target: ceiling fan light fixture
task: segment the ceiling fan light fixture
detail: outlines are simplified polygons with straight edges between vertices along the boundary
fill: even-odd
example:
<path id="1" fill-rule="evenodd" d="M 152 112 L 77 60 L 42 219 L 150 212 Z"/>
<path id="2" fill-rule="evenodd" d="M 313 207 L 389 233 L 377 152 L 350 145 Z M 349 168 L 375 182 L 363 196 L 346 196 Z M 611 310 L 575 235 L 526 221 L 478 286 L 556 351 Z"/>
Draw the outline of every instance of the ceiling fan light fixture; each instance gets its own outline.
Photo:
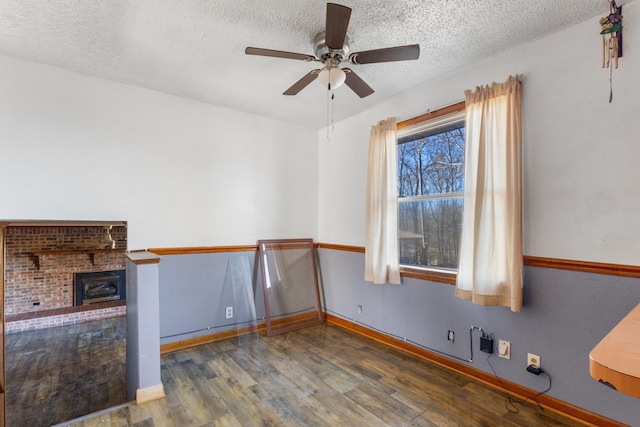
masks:
<path id="1" fill-rule="evenodd" d="M 346 78 L 346 74 L 341 68 L 337 67 L 324 67 L 318 76 L 318 81 L 325 87 L 329 90 L 334 90 L 340 87 L 345 82 Z"/>
<path id="2" fill-rule="evenodd" d="M 336 89 L 345 84 L 361 98 L 371 95 L 375 91 L 353 71 L 349 68 L 340 69 L 339 65 L 347 61 L 355 65 L 412 60 L 418 59 L 420 54 L 420 48 L 418 44 L 377 49 L 351 53 L 350 48 L 350 42 L 347 34 L 352 8 L 333 3 L 327 3 L 325 30 L 317 33 L 313 41 L 314 55 L 302 54 L 278 50 L 249 47 L 245 49 L 245 54 L 299 60 L 321 62 L 324 68 L 312 70 L 283 92 L 285 96 L 296 95 L 316 79 L 330 91 Z"/>

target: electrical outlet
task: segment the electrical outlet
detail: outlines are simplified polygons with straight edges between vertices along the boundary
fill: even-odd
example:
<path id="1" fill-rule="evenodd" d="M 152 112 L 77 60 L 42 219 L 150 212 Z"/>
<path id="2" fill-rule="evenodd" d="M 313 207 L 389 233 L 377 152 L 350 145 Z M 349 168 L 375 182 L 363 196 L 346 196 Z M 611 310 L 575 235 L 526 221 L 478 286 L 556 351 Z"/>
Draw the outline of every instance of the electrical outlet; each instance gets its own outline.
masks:
<path id="1" fill-rule="evenodd" d="M 498 348 L 498 353 L 499 357 L 503 358 L 510 359 L 510 343 L 511 342 L 500 339 L 499 341 Z"/>
<path id="2" fill-rule="evenodd" d="M 540 356 L 534 354 L 528 353 L 527 360 L 527 366 L 534 366 L 539 369 L 540 367 L 541 369 L 541 360 Z"/>
<path id="3" fill-rule="evenodd" d="M 358 305 L 357 308 L 358 314 L 362 314 L 363 313 L 363 309 L 362 305 Z"/>
<path id="4" fill-rule="evenodd" d="M 453 330 L 448 330 L 447 340 L 451 342 L 454 342 L 455 340 L 455 334 Z"/>
<path id="5" fill-rule="evenodd" d="M 226 319 L 230 319 L 233 318 L 233 307 L 231 306 L 227 307 L 226 308 Z"/>

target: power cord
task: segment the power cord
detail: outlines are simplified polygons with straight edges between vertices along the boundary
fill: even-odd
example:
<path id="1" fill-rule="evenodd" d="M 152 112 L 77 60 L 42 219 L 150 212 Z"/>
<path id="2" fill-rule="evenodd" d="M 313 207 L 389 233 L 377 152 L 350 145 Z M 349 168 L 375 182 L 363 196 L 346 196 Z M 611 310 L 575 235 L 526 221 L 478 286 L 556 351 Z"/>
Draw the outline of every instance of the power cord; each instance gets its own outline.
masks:
<path id="1" fill-rule="evenodd" d="M 495 377 L 499 383 L 504 392 L 506 396 L 505 407 L 509 412 L 514 413 L 519 413 L 519 409 L 515 404 L 522 404 L 532 399 L 536 404 L 540 410 L 544 411 L 544 408 L 540 404 L 538 400 L 539 396 L 546 393 L 551 389 L 552 385 L 552 379 L 550 375 L 541 369 L 540 370 L 540 374 L 544 374 L 548 378 L 549 382 L 549 386 L 544 390 L 539 392 L 531 398 L 532 397 L 527 397 L 524 399 L 517 399 L 509 394 L 501 379 L 497 374 L 496 371 L 491 363 L 490 359 L 493 353 L 489 353 L 487 357 L 487 362 L 491 369 Z M 488 335 L 496 342 L 492 333 Z"/>

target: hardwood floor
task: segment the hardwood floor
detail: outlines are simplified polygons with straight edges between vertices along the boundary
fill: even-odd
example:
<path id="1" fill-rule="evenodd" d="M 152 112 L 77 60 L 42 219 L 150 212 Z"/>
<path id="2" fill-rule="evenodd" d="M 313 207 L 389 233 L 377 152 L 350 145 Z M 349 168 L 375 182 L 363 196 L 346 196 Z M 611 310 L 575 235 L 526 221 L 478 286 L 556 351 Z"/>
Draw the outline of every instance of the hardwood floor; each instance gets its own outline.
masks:
<path id="1" fill-rule="evenodd" d="M 166 398 L 139 405 L 129 405 L 69 424 L 76 427 L 115 426 L 155 427 L 168 426 L 330 426 L 578 426 L 583 425 L 527 403 L 518 405 L 517 414 L 505 409 L 505 395 L 479 383 L 445 369 L 410 356 L 336 326 L 326 324 L 270 338 L 256 334 L 226 340 L 163 355 L 161 369 Z"/>
<path id="2" fill-rule="evenodd" d="M 7 373 L 6 410 L 7 427 L 43 427 L 69 420 L 126 402 L 126 367 L 125 358 L 126 316 L 52 328 L 6 334 L 6 369 Z"/>

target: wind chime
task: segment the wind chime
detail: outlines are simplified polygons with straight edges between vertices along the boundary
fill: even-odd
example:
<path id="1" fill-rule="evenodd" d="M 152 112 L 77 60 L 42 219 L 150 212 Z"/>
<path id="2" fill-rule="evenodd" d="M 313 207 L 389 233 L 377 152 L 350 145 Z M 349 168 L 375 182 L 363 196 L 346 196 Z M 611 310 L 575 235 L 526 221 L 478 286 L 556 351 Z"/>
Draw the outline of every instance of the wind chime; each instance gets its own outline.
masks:
<path id="1" fill-rule="evenodd" d="M 613 98 L 612 79 L 613 67 L 618 68 L 618 58 L 622 56 L 622 7 L 616 5 L 615 0 L 610 0 L 610 13 L 606 16 L 600 19 L 602 42 L 602 68 L 609 68 L 610 72 L 610 91 L 609 102 L 611 103 Z"/>

